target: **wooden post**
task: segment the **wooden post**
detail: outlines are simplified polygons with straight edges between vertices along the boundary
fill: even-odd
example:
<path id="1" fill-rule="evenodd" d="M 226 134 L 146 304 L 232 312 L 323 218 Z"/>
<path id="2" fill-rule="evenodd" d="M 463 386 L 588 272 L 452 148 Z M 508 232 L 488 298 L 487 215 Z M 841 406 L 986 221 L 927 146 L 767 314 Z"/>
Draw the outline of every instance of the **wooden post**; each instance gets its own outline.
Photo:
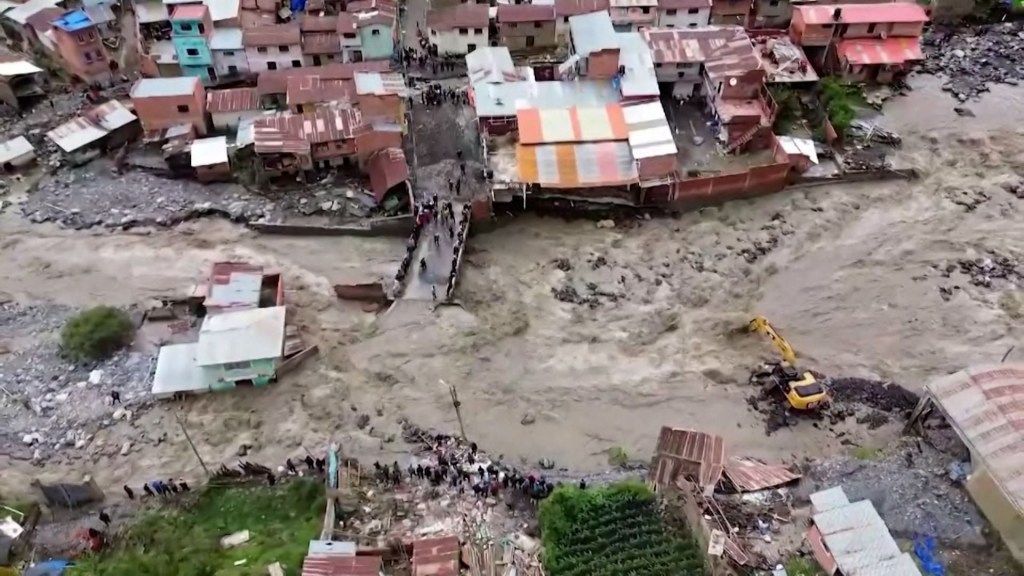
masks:
<path id="1" fill-rule="evenodd" d="M 210 472 L 190 437 L 184 424 L 178 414 L 177 410 L 173 410 L 172 412 L 185 437 L 185 438 L 208 478 L 211 476 Z"/>
<path id="2" fill-rule="evenodd" d="M 467 440 L 460 408 L 461 407 L 461 403 L 458 398 L 456 386 L 448 384 L 448 387 L 452 402 L 457 418 L 459 425 L 461 438 L 465 441 Z M 444 380 L 440 380 L 443 384 Z"/>

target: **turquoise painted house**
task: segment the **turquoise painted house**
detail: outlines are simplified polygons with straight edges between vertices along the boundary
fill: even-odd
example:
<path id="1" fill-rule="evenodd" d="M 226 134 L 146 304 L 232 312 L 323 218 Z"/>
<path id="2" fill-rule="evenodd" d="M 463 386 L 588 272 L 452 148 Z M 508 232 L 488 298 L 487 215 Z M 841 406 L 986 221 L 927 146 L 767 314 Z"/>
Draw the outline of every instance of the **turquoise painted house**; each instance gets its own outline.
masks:
<path id="1" fill-rule="evenodd" d="M 286 309 L 283 305 L 209 315 L 203 321 L 195 354 L 195 363 L 202 372 L 202 383 L 214 391 L 231 389 L 240 384 L 256 386 L 266 386 L 275 378 L 277 368 L 284 356 Z"/>
<path id="2" fill-rule="evenodd" d="M 178 5 L 171 14 L 172 40 L 183 75 L 200 77 L 205 84 L 217 80 L 210 43 L 213 32 L 213 24 L 208 7 L 202 4 Z"/>
<path id="3" fill-rule="evenodd" d="M 362 49 L 362 56 L 364 60 L 391 59 L 395 50 L 394 31 L 395 20 L 393 16 L 381 11 L 376 12 L 362 13 L 356 15 L 356 21 Z"/>

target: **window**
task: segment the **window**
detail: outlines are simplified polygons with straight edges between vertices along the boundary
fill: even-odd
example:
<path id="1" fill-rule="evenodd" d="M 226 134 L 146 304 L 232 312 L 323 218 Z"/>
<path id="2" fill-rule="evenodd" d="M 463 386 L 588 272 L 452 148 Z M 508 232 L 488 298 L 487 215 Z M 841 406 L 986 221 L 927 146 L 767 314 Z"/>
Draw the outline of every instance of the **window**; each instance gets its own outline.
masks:
<path id="1" fill-rule="evenodd" d="M 225 56 L 230 57 L 235 55 L 236 54 L 232 51 L 224 51 L 223 54 Z"/>
<path id="2" fill-rule="evenodd" d="M 467 28 L 459 28 L 458 30 L 458 34 L 461 36 L 465 36 L 468 35 L 469 32 Z"/>
<path id="3" fill-rule="evenodd" d="M 650 8 L 648 7 L 642 7 L 641 10 L 642 14 L 650 14 Z"/>
<path id="4" fill-rule="evenodd" d="M 379 36 L 380 34 L 380 30 L 375 28 L 371 30 L 371 35 L 374 36 Z"/>
<path id="5" fill-rule="evenodd" d="M 288 53 L 290 50 L 289 46 L 285 45 L 281 45 L 277 47 L 280 53 Z"/>
<path id="6" fill-rule="evenodd" d="M 570 17 L 566 16 L 564 17 L 563 18 L 563 23 L 568 24 L 569 22 L 569 18 Z"/>
<path id="7" fill-rule="evenodd" d="M 229 65 L 227 68 L 229 74 L 236 74 L 238 71 L 238 67 L 234 65 Z"/>
<path id="8" fill-rule="evenodd" d="M 665 27 L 669 29 L 674 28 L 674 25 L 672 24 L 667 24 Z"/>
<path id="9" fill-rule="evenodd" d="M 257 52 L 261 54 L 266 54 L 268 51 L 267 47 L 257 47 Z"/>
<path id="10" fill-rule="evenodd" d="M 226 370 L 248 370 L 251 366 L 251 362 L 230 362 L 224 364 L 223 367 Z"/>
<path id="11" fill-rule="evenodd" d="M 191 31 L 193 26 L 189 23 L 179 23 L 179 26 L 182 31 Z"/>
<path id="12" fill-rule="evenodd" d="M 527 36 L 526 39 L 526 46 L 529 47 L 533 47 L 535 44 L 535 38 L 532 36 Z"/>
<path id="13" fill-rule="evenodd" d="M 299 60 L 292 60 L 292 67 L 294 68 L 298 68 L 302 67 L 302 62 Z"/>
<path id="14" fill-rule="evenodd" d="M 330 54 L 326 55 L 327 60 L 334 60 L 335 56 L 334 54 Z"/>
<path id="15" fill-rule="evenodd" d="M 680 79 L 684 78 L 686 74 L 685 71 L 680 70 L 679 72 L 678 70 L 677 77 Z"/>
<path id="16" fill-rule="evenodd" d="M 480 35 L 483 34 L 483 29 L 481 28 L 475 28 L 474 30 L 474 34 L 476 35 Z"/>
<path id="17" fill-rule="evenodd" d="M 687 13 L 691 15 L 694 15 L 699 13 L 699 9 L 697 8 L 692 8 L 688 9 Z"/>
<path id="18" fill-rule="evenodd" d="M 663 63 L 662 63 L 658 62 L 660 63 L 655 63 L 655 67 L 657 68 L 661 68 L 663 65 Z"/>
<path id="19" fill-rule="evenodd" d="M 868 25 L 867 32 L 868 34 L 872 34 L 874 33 L 876 28 L 876 23 L 872 23 Z"/>
<path id="20" fill-rule="evenodd" d="M 188 105 L 177 105 L 177 111 L 180 113 L 189 113 L 190 110 Z"/>
<path id="21" fill-rule="evenodd" d="M 91 52 L 86 51 L 83 55 L 86 62 L 88 63 L 92 62 L 92 56 Z"/>
<path id="22" fill-rule="evenodd" d="M 90 41 L 95 39 L 96 37 L 94 32 L 90 30 L 87 34 L 87 39 L 90 40 Z"/>
<path id="23" fill-rule="evenodd" d="M 79 44 L 84 44 L 86 41 L 86 35 L 83 33 L 77 35 L 77 40 Z"/>
<path id="24" fill-rule="evenodd" d="M 199 35 L 200 34 L 204 34 L 205 32 L 205 27 L 203 23 L 198 23 L 197 27 Z"/>
<path id="25" fill-rule="evenodd" d="M 542 27 L 542 23 L 540 22 L 535 22 L 534 24 L 534 28 L 537 29 L 543 28 Z"/>
<path id="26" fill-rule="evenodd" d="M 677 10 L 675 9 L 667 9 L 666 11 L 666 15 L 669 16 L 674 16 L 677 14 Z"/>
<path id="27" fill-rule="evenodd" d="M 517 28 L 517 24 L 515 23 L 508 23 L 507 25 L 509 29 L 515 29 Z"/>
<path id="28" fill-rule="evenodd" d="M 356 34 L 354 33 L 345 33 L 344 35 L 343 33 L 343 38 L 348 39 L 354 39 L 356 38 Z"/>
<path id="29" fill-rule="evenodd" d="M 270 70 L 277 70 L 277 63 L 272 61 L 267 63 L 267 69 Z"/>
<path id="30" fill-rule="evenodd" d="M 187 48 L 185 53 L 189 56 L 199 56 L 199 52 L 198 49 L 192 48 Z"/>
<path id="31" fill-rule="evenodd" d="M 698 24 L 694 22 L 690 22 L 688 25 L 689 28 L 695 28 L 699 25 Z"/>

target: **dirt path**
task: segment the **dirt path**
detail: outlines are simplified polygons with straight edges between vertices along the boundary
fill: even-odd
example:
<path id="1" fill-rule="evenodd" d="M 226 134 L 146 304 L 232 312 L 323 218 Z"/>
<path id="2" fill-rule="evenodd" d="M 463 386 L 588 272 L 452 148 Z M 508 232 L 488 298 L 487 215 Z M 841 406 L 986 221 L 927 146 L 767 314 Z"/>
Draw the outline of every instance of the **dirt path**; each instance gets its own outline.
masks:
<path id="1" fill-rule="evenodd" d="M 950 133 L 906 135 L 908 156 L 926 170 L 922 181 L 799 190 L 668 219 L 635 222 L 605 231 L 590 223 L 526 217 L 471 241 L 458 294 L 465 307 L 443 307 L 434 312 L 422 303 L 404 302 L 379 318 L 334 299 L 329 285 L 390 277 L 402 254 L 401 240 L 260 237 L 223 222 L 208 221 L 148 235 L 71 233 L 23 223 L 10 215 L 0 218 L 0 291 L 19 301 L 50 301 L 73 305 L 126 304 L 180 289 L 201 279 L 207 264 L 224 257 L 247 258 L 284 271 L 288 302 L 304 332 L 324 350 L 319 360 L 267 390 L 214 394 L 184 403 L 182 415 L 206 460 L 233 462 L 239 444 L 252 444 L 251 459 L 271 465 L 334 440 L 355 456 L 393 460 L 404 450 L 392 438 L 402 415 L 426 426 L 456 429 L 444 381 L 458 385 L 469 434 L 492 451 L 514 459 L 549 457 L 561 464 L 591 471 L 605 466 L 605 449 L 616 444 L 638 459 L 647 459 L 661 424 L 701 428 L 725 435 L 731 450 L 772 459 L 812 458 L 847 450 L 837 438 L 806 426 L 765 436 L 761 417 L 747 411 L 746 369 L 773 352 L 765 341 L 736 331 L 755 311 L 771 318 L 810 365 L 829 373 L 889 376 L 911 387 L 968 363 L 996 359 L 1022 335 L 1001 285 L 984 289 L 940 270 L 949 260 L 997 250 L 1024 260 L 1024 231 L 1005 222 L 1019 221 L 1024 203 L 997 185 L 1024 168 L 1024 143 L 1018 135 L 964 123 Z M 31 477 L 74 478 L 89 472 L 109 487 L 164 476 L 198 477 L 198 469 L 166 406 L 107 429 L 75 457 L 39 468 L 0 456 L 0 491 L 23 491 Z M 869 432 L 850 428 L 858 443 L 882 445 L 896 433 L 893 425 Z M 930 95 L 924 91 L 894 105 L 920 109 Z M 981 192 L 987 199 L 969 211 L 955 201 Z M 129 457 L 116 454 L 125 439 L 136 443 Z M 961 285 L 946 302 L 939 288 Z M 370 417 L 365 428 L 356 426 L 360 415 Z"/>

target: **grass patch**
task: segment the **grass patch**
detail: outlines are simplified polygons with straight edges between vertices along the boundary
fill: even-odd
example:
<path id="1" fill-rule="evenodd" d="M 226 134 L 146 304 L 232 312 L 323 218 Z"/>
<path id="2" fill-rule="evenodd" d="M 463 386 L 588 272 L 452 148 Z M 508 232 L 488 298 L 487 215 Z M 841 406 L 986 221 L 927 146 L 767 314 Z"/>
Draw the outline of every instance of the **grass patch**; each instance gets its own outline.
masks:
<path id="1" fill-rule="evenodd" d="M 692 540 L 675 537 L 668 529 L 658 509 L 655 496 L 646 485 L 638 482 L 627 482 L 596 489 L 581 490 L 571 486 L 562 486 L 542 503 L 539 514 L 543 548 L 542 558 L 547 575 L 554 576 L 697 576 L 703 574 L 703 555 Z"/>
<path id="2" fill-rule="evenodd" d="M 608 462 L 610 466 L 622 467 L 628 464 L 629 460 L 628 454 L 625 449 L 619 446 L 612 446 L 607 451 Z"/>
<path id="3" fill-rule="evenodd" d="M 821 572 L 812 560 L 802 557 L 795 557 L 787 561 L 784 565 L 788 576 L 821 576 Z"/>
<path id="4" fill-rule="evenodd" d="M 197 495 L 192 502 L 180 509 L 161 509 L 143 513 L 111 549 L 99 555 L 84 558 L 68 573 L 72 576 L 245 576 L 266 575 L 268 563 L 281 562 L 288 574 L 298 574 L 309 540 L 318 536 L 322 526 L 324 507 L 324 488 L 321 482 L 310 479 L 298 479 L 276 487 L 228 488 L 210 488 Z M 219 547 L 219 537 L 242 530 L 250 530 L 251 541 L 226 551 Z M 235 561 L 246 559 L 246 565 L 234 566 Z"/>
<path id="5" fill-rule="evenodd" d="M 865 101 L 862 92 L 858 87 L 846 84 L 832 77 L 822 78 L 819 85 L 821 92 L 821 101 L 825 107 L 829 121 L 840 137 L 844 136 L 852 122 L 856 117 L 856 108 L 865 106 Z"/>
<path id="6" fill-rule="evenodd" d="M 882 454 L 882 450 L 878 448 L 861 446 L 855 448 L 853 451 L 853 456 L 860 460 L 876 460 L 880 458 Z"/>

